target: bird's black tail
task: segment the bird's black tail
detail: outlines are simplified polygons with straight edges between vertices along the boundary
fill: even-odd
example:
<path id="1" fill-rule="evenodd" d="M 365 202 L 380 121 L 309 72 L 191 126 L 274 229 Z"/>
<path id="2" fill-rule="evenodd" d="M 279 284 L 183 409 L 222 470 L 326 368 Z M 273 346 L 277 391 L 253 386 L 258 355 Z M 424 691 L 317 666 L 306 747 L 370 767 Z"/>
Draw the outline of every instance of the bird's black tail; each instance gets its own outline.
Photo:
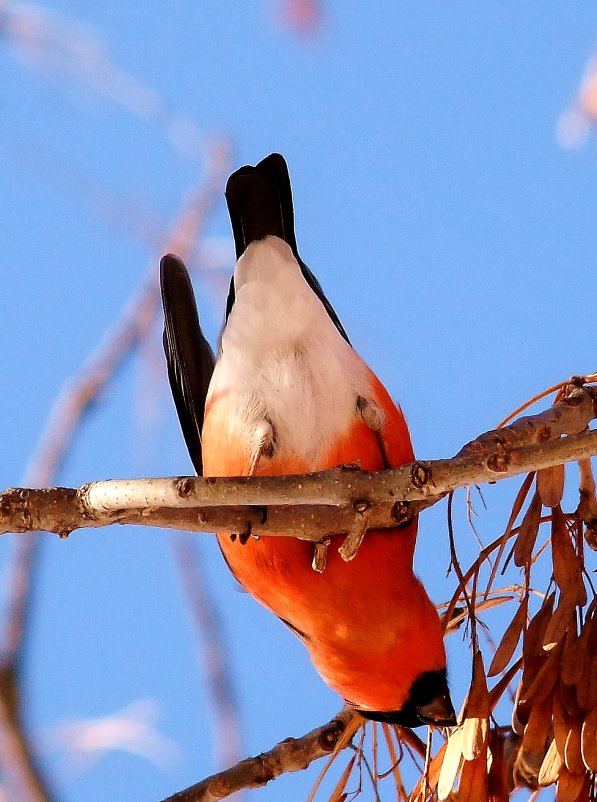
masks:
<path id="1" fill-rule="evenodd" d="M 230 216 L 235 244 L 237 260 L 250 243 L 270 235 L 276 236 L 285 241 L 291 248 L 298 261 L 299 258 L 294 229 L 294 219 L 292 193 L 286 160 L 280 154 L 272 153 L 255 166 L 244 166 L 233 173 L 228 180 L 226 188 L 226 198 Z"/>
<path id="2" fill-rule="evenodd" d="M 273 152 L 255 166 L 246 165 L 234 172 L 227 181 L 226 197 L 234 238 L 237 260 L 241 256 L 251 242 L 270 236 L 278 237 L 287 243 L 300 266 L 305 279 L 313 291 L 317 295 L 340 334 L 349 343 L 348 337 L 335 311 L 325 295 L 317 279 L 300 257 L 297 246 L 294 225 L 294 215 L 291 185 L 287 164 L 283 156 Z M 227 302 L 226 321 L 235 301 L 234 277 L 231 281 Z"/>

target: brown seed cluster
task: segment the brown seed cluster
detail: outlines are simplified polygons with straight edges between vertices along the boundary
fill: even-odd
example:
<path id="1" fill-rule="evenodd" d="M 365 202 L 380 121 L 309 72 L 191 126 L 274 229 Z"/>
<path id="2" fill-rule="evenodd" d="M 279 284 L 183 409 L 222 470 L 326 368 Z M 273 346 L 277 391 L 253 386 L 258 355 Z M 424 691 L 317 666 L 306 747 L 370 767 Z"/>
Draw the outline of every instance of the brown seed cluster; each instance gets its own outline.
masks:
<path id="1" fill-rule="evenodd" d="M 526 479 L 517 498 L 485 596 L 486 600 L 507 540 L 515 538 L 510 556 L 525 578 L 516 610 L 493 654 L 488 677 L 504 676 L 489 692 L 480 651 L 475 652 L 471 687 L 457 726 L 450 734 L 447 741 L 429 765 L 426 795 L 412 798 L 456 802 L 506 802 L 514 788 L 526 787 L 534 789 L 556 785 L 556 802 L 589 802 L 597 797 L 597 600 L 584 557 L 588 507 L 593 514 L 593 502 L 587 503 L 587 496 L 595 497 L 588 464 L 581 471 L 581 506 L 573 513 L 565 514 L 561 506 L 566 475 L 562 466 L 548 469 Z M 531 600 L 541 593 L 531 593 L 533 572 L 540 555 L 551 560 L 551 580 L 539 607 L 529 620 Z M 511 727 L 492 726 L 492 715 L 498 701 L 516 675 L 520 676 L 513 706 Z M 542 526 L 549 527 L 549 540 L 541 546 L 539 535 Z M 522 638 L 522 657 L 511 663 Z M 466 572 L 466 577 L 478 577 L 479 565 L 474 572 Z M 475 615 L 484 607 L 482 603 L 475 606 Z M 522 522 L 513 527 L 519 514 Z"/>

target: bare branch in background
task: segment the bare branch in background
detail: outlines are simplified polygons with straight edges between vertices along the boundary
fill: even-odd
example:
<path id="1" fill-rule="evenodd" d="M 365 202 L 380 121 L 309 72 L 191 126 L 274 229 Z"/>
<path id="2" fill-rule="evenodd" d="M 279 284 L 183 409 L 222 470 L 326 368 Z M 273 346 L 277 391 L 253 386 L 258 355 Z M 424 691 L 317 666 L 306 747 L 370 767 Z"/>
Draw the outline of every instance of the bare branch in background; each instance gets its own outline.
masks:
<path id="1" fill-rule="evenodd" d="M 189 117 L 173 110 L 159 93 L 114 63 L 98 31 L 92 26 L 43 6 L 22 3 L 13 4 L 6 1 L 0 4 L 0 34 L 19 57 L 46 73 L 64 74 L 126 109 L 136 116 L 160 127 L 173 144 L 182 152 L 197 159 L 206 158 L 206 143 L 204 135 Z"/>
<path id="2" fill-rule="evenodd" d="M 97 349 L 90 355 L 79 376 L 65 386 L 54 405 L 35 453 L 26 472 L 26 481 L 35 486 L 47 484 L 48 478 L 58 471 L 76 429 L 84 414 L 116 372 L 124 360 L 142 340 L 151 327 L 158 308 L 158 287 L 156 259 L 152 256 L 146 277 L 137 291 L 125 306 L 116 322 L 109 328 Z M 194 243 L 207 214 L 220 193 L 223 176 L 228 170 L 228 146 L 224 143 L 215 146 L 207 177 L 189 195 L 169 238 L 163 245 L 161 252 L 173 251 L 185 259 L 194 247 Z"/>
<path id="3" fill-rule="evenodd" d="M 218 610 L 214 603 L 212 594 L 208 592 L 205 575 L 196 549 L 196 545 L 189 536 L 181 536 L 174 541 L 173 549 L 178 571 L 189 608 L 192 620 L 198 631 L 198 640 L 201 644 L 201 655 L 197 657 L 203 664 L 208 686 L 211 690 L 210 699 L 217 711 L 214 717 L 217 765 L 222 766 L 232 765 L 239 760 L 241 752 L 241 736 L 239 724 L 238 703 L 230 665 L 223 642 L 223 635 Z"/>
<path id="4" fill-rule="evenodd" d="M 65 386 L 54 405 L 36 451 L 30 461 L 25 474 L 26 483 L 41 487 L 49 483 L 59 470 L 83 417 L 114 375 L 124 360 L 140 343 L 152 326 L 158 307 L 157 259 L 153 258 L 140 288 L 126 305 L 117 321 L 107 332 L 102 342 L 88 359 L 79 376 Z M 16 544 L 15 553 L 8 574 L 9 585 L 6 620 L 0 669 L 0 710 L 3 720 L 0 730 L 0 767 L 18 793 L 19 800 L 49 800 L 51 796 L 33 757 L 33 752 L 23 723 L 18 691 L 18 681 L 22 652 L 28 631 L 31 596 L 38 556 L 37 539 L 20 538 Z M 174 251 L 188 259 L 194 251 L 195 241 L 208 214 L 219 195 L 229 162 L 229 149 L 226 142 L 219 142 L 213 148 L 207 166 L 207 175 L 189 195 L 162 251 Z"/>

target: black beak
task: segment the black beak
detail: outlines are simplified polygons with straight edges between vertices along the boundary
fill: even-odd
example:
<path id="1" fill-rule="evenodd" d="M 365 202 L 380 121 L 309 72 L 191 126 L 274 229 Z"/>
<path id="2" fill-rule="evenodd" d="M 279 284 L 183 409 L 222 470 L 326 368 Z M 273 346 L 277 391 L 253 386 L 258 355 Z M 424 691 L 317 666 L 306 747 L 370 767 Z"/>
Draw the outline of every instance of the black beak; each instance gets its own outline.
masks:
<path id="1" fill-rule="evenodd" d="M 360 714 L 367 719 L 400 725 L 406 727 L 415 727 L 423 725 L 442 726 L 455 726 L 457 722 L 448 687 L 445 668 L 444 670 L 424 672 L 413 684 L 407 701 L 399 711 L 381 711 L 359 710 Z"/>
<path id="2" fill-rule="evenodd" d="M 421 722 L 434 726 L 455 726 L 457 722 L 455 713 L 449 693 L 442 693 L 426 704 L 419 705 L 415 707 L 416 714 Z"/>

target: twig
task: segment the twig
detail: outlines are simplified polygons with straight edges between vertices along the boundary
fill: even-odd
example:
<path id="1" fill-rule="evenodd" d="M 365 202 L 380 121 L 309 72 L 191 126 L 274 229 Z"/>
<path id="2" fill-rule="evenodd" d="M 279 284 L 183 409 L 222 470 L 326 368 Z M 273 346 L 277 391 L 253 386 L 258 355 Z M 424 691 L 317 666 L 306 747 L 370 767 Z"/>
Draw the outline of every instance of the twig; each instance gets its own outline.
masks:
<path id="1" fill-rule="evenodd" d="M 198 783 L 169 797 L 161 802 L 216 802 L 239 790 L 263 786 L 283 773 L 302 770 L 308 767 L 310 763 L 333 752 L 341 740 L 342 736 L 360 717 L 352 710 L 344 709 L 328 723 L 315 729 L 298 739 L 290 738 L 285 739 L 269 751 L 245 760 L 226 770 L 213 775 Z"/>

